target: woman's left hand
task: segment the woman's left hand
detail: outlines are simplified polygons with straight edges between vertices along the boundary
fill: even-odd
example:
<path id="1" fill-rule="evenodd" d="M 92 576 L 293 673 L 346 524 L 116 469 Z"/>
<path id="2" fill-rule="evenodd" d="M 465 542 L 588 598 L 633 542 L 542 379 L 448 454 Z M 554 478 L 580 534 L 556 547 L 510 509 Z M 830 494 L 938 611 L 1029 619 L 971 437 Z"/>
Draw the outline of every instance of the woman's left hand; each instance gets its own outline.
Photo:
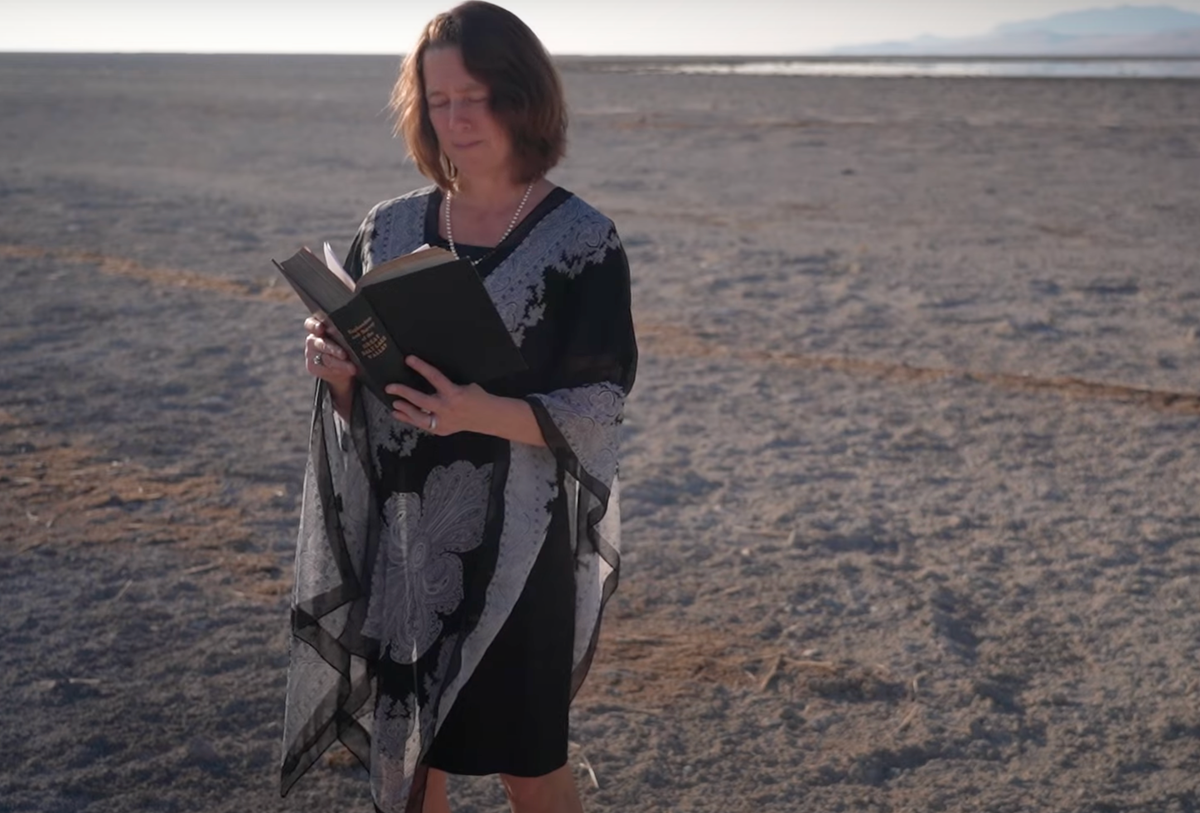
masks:
<path id="1" fill-rule="evenodd" d="M 435 387 L 435 393 L 427 394 L 401 384 L 386 385 L 385 391 L 400 398 L 393 403 L 393 418 L 436 435 L 443 436 L 463 431 L 486 432 L 490 401 L 493 397 L 477 384 L 457 385 L 432 366 L 415 356 L 407 356 L 406 363 Z"/>

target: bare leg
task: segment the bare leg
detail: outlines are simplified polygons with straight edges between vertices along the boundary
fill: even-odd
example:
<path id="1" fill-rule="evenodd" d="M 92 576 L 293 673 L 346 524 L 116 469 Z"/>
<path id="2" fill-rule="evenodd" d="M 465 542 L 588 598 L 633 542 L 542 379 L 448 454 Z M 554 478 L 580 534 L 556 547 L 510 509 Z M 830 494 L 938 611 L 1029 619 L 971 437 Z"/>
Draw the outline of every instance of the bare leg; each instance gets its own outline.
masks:
<path id="1" fill-rule="evenodd" d="M 436 769 L 428 768 L 424 801 L 422 809 L 423 813 L 450 813 L 447 791 L 447 773 Z"/>
<path id="2" fill-rule="evenodd" d="M 564 766 L 550 773 L 536 778 L 518 777 L 500 774 L 512 810 L 516 813 L 583 813 L 583 809 L 569 765 Z"/>

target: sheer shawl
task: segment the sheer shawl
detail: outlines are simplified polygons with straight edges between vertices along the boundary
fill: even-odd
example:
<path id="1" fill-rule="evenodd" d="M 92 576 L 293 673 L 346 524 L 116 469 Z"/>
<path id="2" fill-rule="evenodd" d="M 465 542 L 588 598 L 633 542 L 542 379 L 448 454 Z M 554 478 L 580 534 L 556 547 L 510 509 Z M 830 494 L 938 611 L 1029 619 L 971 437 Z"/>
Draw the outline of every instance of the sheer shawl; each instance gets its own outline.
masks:
<path id="1" fill-rule="evenodd" d="M 424 782 L 423 757 L 455 700 L 514 606 L 550 528 L 551 505 L 564 499 L 577 577 L 572 694 L 580 687 L 594 656 L 603 606 L 617 585 L 619 570 L 618 430 L 626 396 L 634 381 L 637 355 L 630 312 L 628 264 L 613 223 L 565 190 L 555 190 L 496 251 L 484 283 L 531 368 L 529 375 L 498 385 L 503 394 L 524 398 L 532 407 L 548 447 L 498 441 L 458 459 L 454 443 L 396 423 L 382 404 L 360 389 L 348 423 L 335 414 L 324 386 L 316 388 L 297 545 L 281 785 L 284 795 L 333 742 L 340 741 L 370 770 L 375 804 L 386 813 L 420 809 Z M 432 187 L 378 205 L 366 216 L 351 249 L 346 268 L 354 275 L 437 238 L 429 223 L 441 198 Z"/>

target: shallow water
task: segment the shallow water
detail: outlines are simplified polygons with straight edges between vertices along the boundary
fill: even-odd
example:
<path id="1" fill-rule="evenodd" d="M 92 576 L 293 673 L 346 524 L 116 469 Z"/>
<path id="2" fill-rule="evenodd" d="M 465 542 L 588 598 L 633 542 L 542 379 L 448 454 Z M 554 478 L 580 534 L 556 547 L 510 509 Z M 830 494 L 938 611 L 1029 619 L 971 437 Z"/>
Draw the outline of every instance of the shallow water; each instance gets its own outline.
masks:
<path id="1" fill-rule="evenodd" d="M 715 74 L 828 77 L 908 77 L 1079 78 L 1200 78 L 1200 59 L 1143 60 L 1139 59 L 1109 60 L 982 60 L 902 59 L 848 60 L 782 60 L 770 60 L 630 64 L 624 68 L 648 73 Z"/>

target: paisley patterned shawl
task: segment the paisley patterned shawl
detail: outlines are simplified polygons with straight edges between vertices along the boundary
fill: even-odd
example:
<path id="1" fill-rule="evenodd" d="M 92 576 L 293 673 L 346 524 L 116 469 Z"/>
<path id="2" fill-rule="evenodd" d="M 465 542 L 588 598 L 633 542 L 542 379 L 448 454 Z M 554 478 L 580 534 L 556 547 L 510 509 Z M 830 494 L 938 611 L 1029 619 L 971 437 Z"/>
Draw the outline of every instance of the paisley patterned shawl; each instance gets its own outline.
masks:
<path id="1" fill-rule="evenodd" d="M 394 421 L 385 406 L 360 389 L 349 422 L 334 413 L 326 387 L 317 386 L 297 545 L 281 790 L 285 793 L 334 741 L 341 741 L 371 772 L 374 803 L 388 813 L 419 808 L 425 776 L 420 763 L 442 721 L 512 609 L 548 534 L 554 501 L 565 503 L 569 539 L 551 539 L 575 552 L 576 600 L 572 695 L 584 680 L 595 649 L 602 609 L 618 582 L 620 545 L 617 438 L 624 402 L 635 376 L 637 354 L 630 313 L 628 265 L 613 223 L 565 190 L 555 190 L 488 259 L 485 285 L 531 370 L 488 389 L 529 402 L 549 447 L 541 448 L 471 434 L 437 438 Z M 378 205 L 366 216 L 352 247 L 346 269 L 355 274 L 435 240 L 440 192 L 430 187 Z"/>

